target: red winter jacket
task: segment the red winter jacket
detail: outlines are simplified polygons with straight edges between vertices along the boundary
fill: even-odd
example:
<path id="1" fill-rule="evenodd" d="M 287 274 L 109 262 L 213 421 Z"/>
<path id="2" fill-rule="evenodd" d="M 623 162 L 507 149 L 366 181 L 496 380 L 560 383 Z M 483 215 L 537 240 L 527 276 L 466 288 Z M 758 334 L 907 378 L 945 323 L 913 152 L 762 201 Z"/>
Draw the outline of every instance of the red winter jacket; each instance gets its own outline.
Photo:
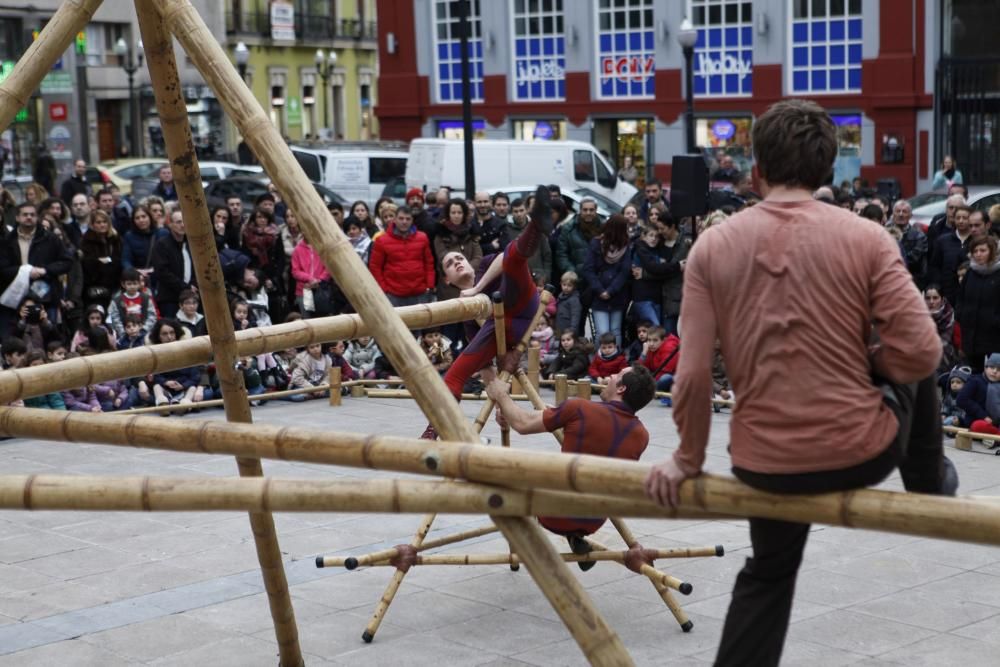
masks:
<path id="1" fill-rule="evenodd" d="M 592 379 L 606 378 L 619 372 L 629 365 L 624 355 L 619 351 L 609 359 L 603 358 L 599 352 L 595 353 L 589 367 L 588 374 Z"/>
<path id="2" fill-rule="evenodd" d="M 657 380 L 665 374 L 675 374 L 679 360 L 679 351 L 675 355 L 673 351 L 678 350 L 680 342 L 679 338 L 673 334 L 669 334 L 662 342 L 659 348 L 642 359 L 641 363 L 654 373 Z M 664 365 L 664 361 L 670 358 L 669 362 Z M 669 357 L 673 354 L 672 358 Z"/>
<path id="3" fill-rule="evenodd" d="M 428 237 L 413 226 L 406 236 L 397 235 L 394 225 L 390 225 L 389 229 L 377 237 L 373 243 L 369 263 L 369 269 L 384 292 L 399 297 L 417 296 L 435 287 L 434 261 Z"/>

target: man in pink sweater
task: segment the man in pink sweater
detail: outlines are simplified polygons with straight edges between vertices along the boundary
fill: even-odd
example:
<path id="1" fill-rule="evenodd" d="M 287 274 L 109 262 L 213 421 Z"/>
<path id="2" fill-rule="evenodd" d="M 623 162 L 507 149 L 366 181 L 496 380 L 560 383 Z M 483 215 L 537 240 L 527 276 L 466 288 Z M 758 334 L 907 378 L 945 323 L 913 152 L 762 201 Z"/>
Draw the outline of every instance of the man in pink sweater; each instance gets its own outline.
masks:
<path id="1" fill-rule="evenodd" d="M 788 100 L 775 104 L 753 124 L 753 145 L 765 201 L 708 230 L 694 245 L 686 265 L 681 317 L 685 350 L 679 362 L 673 396 L 680 445 L 673 455 L 653 468 L 646 482 L 647 495 L 666 506 L 676 504 L 678 484 L 702 471 L 711 420 L 713 346 L 718 337 L 735 395 L 740 397 L 731 421 L 731 456 L 734 476 L 756 488 L 775 493 L 824 493 L 879 484 L 898 466 L 908 491 L 954 495 L 958 483 L 953 465 L 943 456 L 938 400 L 933 376 L 942 352 L 934 324 L 902 260 L 897 244 L 884 229 L 847 211 L 812 199 L 812 192 L 828 180 L 837 151 L 836 127 L 823 109 L 810 101 Z M 773 520 L 749 519 L 753 554 L 737 577 L 715 665 L 778 665 L 788 624 L 796 579 L 810 525 Z"/>

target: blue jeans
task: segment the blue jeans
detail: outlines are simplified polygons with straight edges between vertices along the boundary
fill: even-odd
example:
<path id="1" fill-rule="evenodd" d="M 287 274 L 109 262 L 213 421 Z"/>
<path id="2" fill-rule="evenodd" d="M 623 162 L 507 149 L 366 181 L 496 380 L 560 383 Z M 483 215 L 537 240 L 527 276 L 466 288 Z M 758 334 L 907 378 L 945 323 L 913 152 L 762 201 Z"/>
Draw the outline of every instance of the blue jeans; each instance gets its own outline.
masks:
<path id="1" fill-rule="evenodd" d="M 678 335 L 678 316 L 664 316 L 662 319 L 662 325 L 667 334 L 671 334 Z"/>
<path id="2" fill-rule="evenodd" d="M 642 322 L 647 320 L 655 326 L 660 326 L 661 322 L 661 306 L 659 302 L 653 301 L 634 301 L 632 305 L 632 319 L 637 325 Z"/>
<path id="3" fill-rule="evenodd" d="M 592 314 L 594 326 L 594 341 L 595 345 L 599 343 L 600 336 L 605 333 L 610 332 L 615 335 L 617 345 L 621 347 L 622 334 L 621 330 L 623 311 L 619 310 L 615 311 L 592 310 Z"/>
<path id="4" fill-rule="evenodd" d="M 674 379 L 673 375 L 665 372 L 656 382 L 656 391 L 661 392 L 670 392 L 671 390 Z"/>

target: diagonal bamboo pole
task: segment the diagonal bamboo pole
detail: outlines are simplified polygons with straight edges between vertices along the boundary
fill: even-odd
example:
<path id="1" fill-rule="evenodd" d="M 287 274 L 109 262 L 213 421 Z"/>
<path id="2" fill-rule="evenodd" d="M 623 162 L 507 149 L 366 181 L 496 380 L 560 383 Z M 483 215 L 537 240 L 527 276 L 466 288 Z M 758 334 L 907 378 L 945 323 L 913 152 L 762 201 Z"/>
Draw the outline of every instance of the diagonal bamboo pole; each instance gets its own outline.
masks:
<path id="1" fill-rule="evenodd" d="M 28 105 L 32 95 L 39 87 L 43 78 L 72 43 L 75 36 L 84 29 L 102 3 L 102 0 L 64 0 L 36 39 L 19 59 L 10 73 L 0 86 L 0 132 L 5 131 L 19 111 Z"/>
<path id="2" fill-rule="evenodd" d="M 74 441 L 188 452 L 235 455 L 439 475 L 514 488 L 565 490 L 644 500 L 643 484 L 652 466 L 643 463 L 585 455 L 506 450 L 469 443 L 330 432 L 262 424 L 231 424 L 191 419 L 172 421 L 151 417 L 63 412 L 26 408 L 0 407 L 0 434 L 64 442 Z M 663 517 L 688 518 L 758 517 L 805 523 L 817 523 L 1000 546 L 1000 519 L 995 498 L 964 496 L 955 498 L 873 489 L 814 495 L 796 495 L 792 503 L 786 495 L 760 492 L 732 479 L 704 473 L 680 486 L 680 510 L 667 512 Z"/>
<path id="3" fill-rule="evenodd" d="M 329 557 L 317 556 L 316 561 L 317 568 L 342 566 L 351 571 L 361 566 L 371 565 L 396 558 L 401 555 L 398 547 L 390 548 L 357 557 Z M 425 541 L 416 548 L 417 552 L 448 545 L 497 532 L 496 526 L 487 526 L 479 528 L 461 532 Z"/>
<path id="4" fill-rule="evenodd" d="M 7 370 L 0 374 L 0 403 L 8 403 L 16 399 L 41 395 L 110 380 L 178 369 L 210 362 L 215 354 L 208 335 L 152 346 L 145 346 L 105 355 L 81 357 L 36 367 Z M 239 356 L 253 355 L 305 346 L 311 343 L 350 339 L 372 334 L 373 330 L 356 313 L 286 323 L 264 328 L 246 329 L 235 334 Z M 485 294 L 474 297 L 455 299 L 443 302 L 402 307 L 396 311 L 409 329 L 417 329 L 487 316 L 491 307 Z"/>
<path id="5" fill-rule="evenodd" d="M 206 320 L 222 394 L 227 421 L 251 424 L 252 416 L 242 374 L 236 367 L 238 352 L 221 269 L 187 112 L 170 34 L 151 0 L 136 0 L 135 4 L 153 90 L 168 155 L 172 168 Z M 282 667 L 299 667 L 304 665 L 292 603 L 272 514 L 266 511 L 250 511 L 249 520 L 268 601 Z M 263 470 L 260 458 L 239 457 L 236 461 L 240 477 L 263 477 Z"/>
<path id="6" fill-rule="evenodd" d="M 157 6 L 172 31 L 265 168 L 299 219 L 305 234 L 353 306 L 376 332 L 379 345 L 414 393 L 415 399 L 438 432 L 448 438 L 472 442 L 476 436 L 432 365 L 402 323 L 341 230 L 332 220 L 319 196 L 248 88 L 236 73 L 225 52 L 188 0 L 162 0 Z M 536 524 L 526 519 L 499 518 L 494 521 L 509 540 L 520 545 L 517 549 L 534 580 L 553 606 L 589 660 L 596 665 L 633 665 L 619 637 L 600 617 L 582 586 L 572 575 Z"/>

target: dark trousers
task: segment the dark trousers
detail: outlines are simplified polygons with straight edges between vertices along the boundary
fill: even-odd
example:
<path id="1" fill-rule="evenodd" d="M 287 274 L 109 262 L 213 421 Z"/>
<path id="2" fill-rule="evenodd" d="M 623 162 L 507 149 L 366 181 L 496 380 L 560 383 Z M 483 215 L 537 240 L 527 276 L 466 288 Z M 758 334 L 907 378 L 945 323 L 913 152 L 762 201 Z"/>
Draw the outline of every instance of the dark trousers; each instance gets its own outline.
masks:
<path id="1" fill-rule="evenodd" d="M 811 525 L 776 520 L 751 518 L 749 522 L 753 554 L 737 576 L 715 664 L 720 666 L 751 665 L 762 667 L 779 664 L 791 612 L 796 578 Z M 886 450 L 869 461 L 846 469 L 789 475 L 770 475 L 734 468 L 735 477 L 755 488 L 776 493 L 823 493 L 862 488 L 882 482 L 898 465 L 906 490 L 923 493 L 941 493 L 944 468 L 939 400 L 934 376 L 908 386 L 876 383 L 883 391 L 886 403 L 896 414 L 900 427 L 896 437 Z"/>

